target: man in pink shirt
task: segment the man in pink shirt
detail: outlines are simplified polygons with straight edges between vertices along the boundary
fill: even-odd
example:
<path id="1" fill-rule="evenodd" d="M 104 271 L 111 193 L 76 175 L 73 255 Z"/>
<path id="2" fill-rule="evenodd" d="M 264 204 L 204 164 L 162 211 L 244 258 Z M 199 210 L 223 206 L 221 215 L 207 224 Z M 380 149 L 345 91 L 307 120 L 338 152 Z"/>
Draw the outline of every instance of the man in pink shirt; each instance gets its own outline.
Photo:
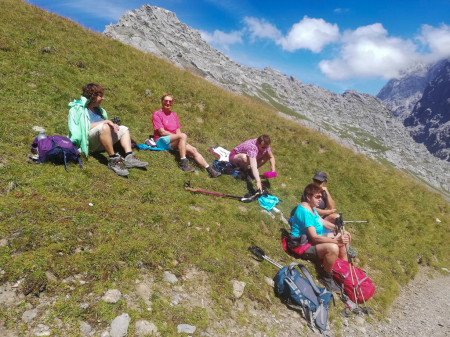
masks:
<path id="1" fill-rule="evenodd" d="M 261 135 L 260 137 L 248 140 L 234 148 L 231 152 L 229 157 L 229 161 L 247 172 L 250 165 L 250 171 L 253 175 L 256 181 L 258 190 L 262 191 L 262 186 L 258 169 L 268 161 L 270 162 L 272 172 L 275 172 L 275 159 L 270 148 L 270 137 L 267 135 Z"/>
<path id="2" fill-rule="evenodd" d="M 202 167 L 205 168 L 211 178 L 215 178 L 219 176 L 219 172 L 215 171 L 213 167 L 209 166 L 203 157 L 196 148 L 187 143 L 187 135 L 181 132 L 177 114 L 171 110 L 173 103 L 173 95 L 166 93 L 161 97 L 162 109 L 158 110 L 153 113 L 152 120 L 154 132 L 154 139 L 158 148 L 162 148 L 166 150 L 178 149 L 180 156 L 180 169 L 186 172 L 192 172 L 196 170 L 190 166 L 186 155 L 193 157 L 196 162 Z"/>

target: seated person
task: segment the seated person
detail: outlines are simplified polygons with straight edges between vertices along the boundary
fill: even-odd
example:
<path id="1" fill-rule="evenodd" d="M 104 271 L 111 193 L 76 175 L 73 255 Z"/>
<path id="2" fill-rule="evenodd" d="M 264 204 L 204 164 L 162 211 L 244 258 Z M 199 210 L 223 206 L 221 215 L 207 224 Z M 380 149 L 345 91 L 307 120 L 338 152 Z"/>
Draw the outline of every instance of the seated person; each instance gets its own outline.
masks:
<path id="1" fill-rule="evenodd" d="M 87 156 L 91 153 L 105 151 L 109 154 L 108 168 L 112 170 L 119 176 L 128 176 L 129 172 L 126 168 L 141 168 L 147 166 L 149 162 L 144 162 L 137 159 L 132 151 L 131 144 L 131 139 L 129 129 L 125 126 L 120 126 L 109 120 L 106 111 L 100 105 L 103 100 L 104 88 L 94 83 L 90 83 L 83 86 L 81 99 L 69 103 L 70 108 L 68 117 L 69 133 L 69 138 L 77 148 Z M 125 153 L 124 158 L 114 151 L 114 144 L 119 142 Z"/>
<path id="2" fill-rule="evenodd" d="M 323 269 L 319 279 L 326 287 L 329 291 L 340 291 L 339 287 L 334 281 L 332 275 L 332 269 L 338 257 L 346 261 L 348 260 L 346 246 L 350 243 L 351 239 L 350 234 L 346 232 L 342 235 L 341 233 L 333 236 L 328 236 L 324 235 L 324 228 L 331 230 L 335 230 L 337 226 L 321 218 L 318 214 L 316 210 L 322 200 L 322 192 L 321 188 L 314 184 L 308 184 L 305 189 L 305 193 L 306 201 L 302 202 L 297 208 L 291 222 L 291 233 L 286 239 L 287 248 L 291 251 L 295 249 L 302 259 L 315 261 L 320 263 Z"/>
<path id="3" fill-rule="evenodd" d="M 189 164 L 186 155 L 192 156 L 197 163 L 202 167 L 205 168 L 211 178 L 216 178 L 221 174 L 212 167 L 208 165 L 202 155 L 198 152 L 196 148 L 187 143 L 187 135 L 181 132 L 180 126 L 177 114 L 171 110 L 173 103 L 173 95 L 166 93 L 161 98 L 162 109 L 155 111 L 152 116 L 152 120 L 154 132 L 154 139 L 158 148 L 162 148 L 166 150 L 178 149 L 180 156 L 180 169 L 187 172 L 191 172 L 196 171 Z"/>
<path id="4" fill-rule="evenodd" d="M 229 156 L 229 162 L 239 167 L 244 171 L 252 174 L 256 181 L 258 190 L 262 192 L 262 186 L 258 169 L 268 161 L 270 161 L 271 171 L 275 172 L 275 159 L 271 151 L 270 146 L 271 141 L 269 135 L 263 135 L 257 138 L 248 140 L 237 146 L 232 150 Z M 249 165 L 250 167 L 250 173 L 249 170 Z"/>
<path id="5" fill-rule="evenodd" d="M 319 205 L 316 209 L 317 213 L 324 219 L 332 223 L 335 223 L 335 219 L 340 216 L 336 211 L 335 207 L 335 203 L 330 194 L 325 184 L 327 183 L 327 175 L 324 171 L 319 171 L 314 175 L 313 180 L 313 184 L 321 188 L 322 192 L 322 199 Z M 307 200 L 304 192 L 301 199 L 301 203 Z"/>

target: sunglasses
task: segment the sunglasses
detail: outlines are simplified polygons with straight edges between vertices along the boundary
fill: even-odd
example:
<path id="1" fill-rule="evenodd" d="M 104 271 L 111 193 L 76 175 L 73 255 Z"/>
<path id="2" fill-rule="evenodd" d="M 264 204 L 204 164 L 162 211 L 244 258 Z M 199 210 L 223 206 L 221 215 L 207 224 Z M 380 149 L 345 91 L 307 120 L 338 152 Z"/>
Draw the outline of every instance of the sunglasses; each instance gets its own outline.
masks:
<path id="1" fill-rule="evenodd" d="M 322 195 L 318 195 L 320 194 L 312 196 L 316 199 L 322 199 L 323 198 Z"/>

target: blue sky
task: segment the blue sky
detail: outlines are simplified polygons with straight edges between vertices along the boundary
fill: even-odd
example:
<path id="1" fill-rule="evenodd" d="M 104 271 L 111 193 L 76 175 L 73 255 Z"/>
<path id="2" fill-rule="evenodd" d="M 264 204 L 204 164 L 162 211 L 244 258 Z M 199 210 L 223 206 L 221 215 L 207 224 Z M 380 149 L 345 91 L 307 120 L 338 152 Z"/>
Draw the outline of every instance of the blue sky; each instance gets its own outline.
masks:
<path id="1" fill-rule="evenodd" d="M 450 0 L 378 0 L 374 1 L 356 0 L 331 1 L 309 0 L 276 1 L 272 0 L 159 0 L 150 1 L 128 0 L 27 0 L 32 4 L 70 19 L 89 29 L 102 32 L 107 24 L 116 23 L 125 11 L 139 8 L 145 4 L 161 7 L 175 12 L 180 21 L 200 31 L 207 42 L 224 53 L 236 62 L 261 69 L 267 66 L 296 77 L 304 83 L 317 85 L 338 93 L 351 89 L 375 95 L 389 79 L 398 76 L 400 72 L 418 62 L 431 62 L 450 56 Z"/>

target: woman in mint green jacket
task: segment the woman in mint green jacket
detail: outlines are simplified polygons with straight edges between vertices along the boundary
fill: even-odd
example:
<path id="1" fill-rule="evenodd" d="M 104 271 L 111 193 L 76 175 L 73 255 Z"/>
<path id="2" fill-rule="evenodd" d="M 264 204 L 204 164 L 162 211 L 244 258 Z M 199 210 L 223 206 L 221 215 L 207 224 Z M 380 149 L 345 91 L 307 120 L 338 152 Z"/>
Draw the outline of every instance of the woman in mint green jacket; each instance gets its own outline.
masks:
<path id="1" fill-rule="evenodd" d="M 131 149 L 131 138 L 129 130 L 126 126 L 118 125 L 109 120 L 106 111 L 100 105 L 103 100 L 104 88 L 97 84 L 93 83 L 89 83 L 83 87 L 81 99 L 69 103 L 69 114 L 68 118 L 69 136 L 74 145 L 78 147 L 87 157 L 89 153 L 106 151 L 109 156 L 108 167 L 120 176 L 128 176 L 129 172 L 126 168 L 143 167 L 147 166 L 149 162 L 143 162 L 137 159 Z M 119 142 L 125 153 L 124 158 L 114 151 L 114 144 Z"/>

